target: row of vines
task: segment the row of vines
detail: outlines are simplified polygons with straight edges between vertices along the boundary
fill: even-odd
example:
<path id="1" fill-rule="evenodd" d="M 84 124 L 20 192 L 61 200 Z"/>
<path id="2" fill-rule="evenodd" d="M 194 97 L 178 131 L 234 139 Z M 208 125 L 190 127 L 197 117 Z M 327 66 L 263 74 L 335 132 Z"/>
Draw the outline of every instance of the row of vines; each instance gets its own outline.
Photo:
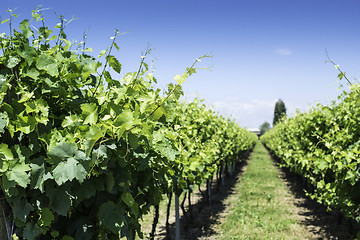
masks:
<path id="1" fill-rule="evenodd" d="M 360 84 L 351 84 L 349 91 L 345 91 L 329 106 L 318 105 L 310 110 L 306 113 L 298 113 L 291 118 L 285 118 L 270 131 L 261 137 L 262 141 L 271 152 L 278 158 L 284 166 L 289 168 L 294 172 L 304 177 L 307 181 L 314 189 L 307 194 L 330 209 L 335 209 L 339 210 L 351 219 L 359 221 L 360 213 L 360 126 L 359 122 L 360 116 Z"/>
<path id="2" fill-rule="evenodd" d="M 113 78 L 114 73 L 120 74 L 122 66 L 112 53 L 120 48 L 116 45 L 117 30 L 112 38 L 111 46 L 96 57 L 90 56 L 91 48 L 84 49 L 85 42 L 73 43 L 68 40 L 64 30 L 67 23 L 63 17 L 59 16 L 60 21 L 53 30 L 47 27 L 41 9 L 32 11 L 31 19 L 22 21 L 17 29 L 12 26 L 16 14 L 10 10 L 10 17 L 1 22 L 10 26 L 9 34 L 1 33 L 0 46 L 2 53 L 0 60 L 0 178 L 2 211 L 1 216 L 5 223 L 6 234 L 9 239 L 118 239 L 122 237 L 133 239 L 135 235 L 142 236 L 140 222 L 141 218 L 149 212 L 151 206 L 157 206 L 165 194 L 174 193 L 178 195 L 211 178 L 219 167 L 238 158 L 242 152 L 250 150 L 256 142 L 257 136 L 241 128 L 232 121 L 219 115 L 197 100 L 189 103 L 178 101 L 182 93 L 181 86 L 189 76 L 196 72 L 195 66 L 203 57 L 199 58 L 181 75 L 175 75 L 175 84 L 170 83 L 164 92 L 156 87 L 156 80 L 145 61 L 149 50 L 142 56 L 138 71 L 127 73 L 119 80 Z"/>

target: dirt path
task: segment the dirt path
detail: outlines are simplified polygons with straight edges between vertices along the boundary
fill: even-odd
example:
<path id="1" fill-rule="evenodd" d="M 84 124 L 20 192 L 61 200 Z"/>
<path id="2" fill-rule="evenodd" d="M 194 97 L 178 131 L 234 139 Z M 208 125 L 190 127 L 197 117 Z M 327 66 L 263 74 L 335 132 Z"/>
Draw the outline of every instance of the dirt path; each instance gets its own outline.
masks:
<path id="1" fill-rule="evenodd" d="M 273 160 L 272 165 L 277 168 L 278 176 L 282 181 L 286 190 L 285 196 L 281 198 L 282 204 L 290 205 L 290 218 L 294 220 L 295 224 L 291 225 L 289 238 L 273 238 L 276 239 L 332 239 L 343 240 L 354 239 L 349 232 L 349 226 L 343 222 L 338 224 L 338 215 L 334 213 L 328 213 L 325 208 L 308 198 L 303 191 L 303 184 L 297 177 L 290 173 L 285 169 L 278 168 L 276 162 Z M 238 201 L 239 187 L 242 184 L 241 179 L 247 169 L 247 165 L 253 156 L 250 156 L 250 160 L 244 161 L 241 165 L 237 167 L 234 177 L 228 179 L 226 185 L 218 185 L 214 184 L 211 205 L 206 205 L 199 192 L 193 194 L 192 205 L 194 219 L 189 221 L 182 217 L 182 232 L 181 239 L 191 240 L 194 239 L 223 239 L 222 225 L 233 211 Z M 159 221 L 156 239 L 165 239 L 165 224 L 164 219 Z M 171 229 L 174 230 L 174 217 L 171 215 Z M 237 240 L 243 238 L 233 238 Z M 254 238 L 258 240 L 264 238 Z M 171 239 L 175 236 L 172 234 Z M 267 157 L 270 157 L 267 152 Z"/>

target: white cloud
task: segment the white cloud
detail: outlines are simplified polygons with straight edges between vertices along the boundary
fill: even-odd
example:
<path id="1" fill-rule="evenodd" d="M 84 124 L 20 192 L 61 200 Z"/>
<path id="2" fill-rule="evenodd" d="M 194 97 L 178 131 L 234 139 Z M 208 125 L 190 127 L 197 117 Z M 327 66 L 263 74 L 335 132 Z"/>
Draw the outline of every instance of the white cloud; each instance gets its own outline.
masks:
<path id="1" fill-rule="evenodd" d="M 286 48 L 277 48 L 279 49 L 275 49 L 275 52 L 279 55 L 285 56 L 289 56 L 293 54 L 293 53 L 290 49 Z"/>
<path id="2" fill-rule="evenodd" d="M 240 124 L 240 125 L 244 127 L 257 128 L 265 121 L 272 122 L 273 111 L 276 99 L 272 100 L 259 100 L 255 99 L 249 100 L 245 100 L 237 98 L 229 98 L 218 101 L 211 104 L 213 106 L 214 110 L 225 116 L 229 116 L 232 118 L 237 120 Z"/>
<path id="3" fill-rule="evenodd" d="M 259 128 L 261 124 L 267 121 L 272 125 L 275 104 L 278 99 L 243 99 L 234 97 L 232 98 L 228 98 L 213 102 L 206 105 L 213 106 L 214 110 L 225 116 L 228 116 L 237 121 L 242 127 L 253 128 Z M 287 110 L 287 115 L 291 117 L 296 113 L 296 109 L 299 109 L 301 112 L 309 110 L 309 106 L 302 106 L 304 105 L 285 101 L 285 103 Z"/>

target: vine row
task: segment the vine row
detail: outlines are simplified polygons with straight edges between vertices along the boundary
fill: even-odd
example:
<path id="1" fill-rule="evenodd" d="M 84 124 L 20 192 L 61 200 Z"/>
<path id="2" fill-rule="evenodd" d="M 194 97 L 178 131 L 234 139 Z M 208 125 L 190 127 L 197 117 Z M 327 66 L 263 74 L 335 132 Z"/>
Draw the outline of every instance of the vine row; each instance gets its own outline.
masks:
<path id="1" fill-rule="evenodd" d="M 5 219 L 8 238 L 39 239 L 118 239 L 122 237 L 134 239 L 135 235 L 142 236 L 139 220 L 149 212 L 151 206 L 157 206 L 164 195 L 174 192 L 178 195 L 209 178 L 223 163 L 237 159 L 242 152 L 251 149 L 256 140 L 256 136 L 241 128 L 231 120 L 218 115 L 198 100 L 189 103 L 178 101 L 183 93 L 181 86 L 196 70 L 195 65 L 207 55 L 197 59 L 183 74 L 175 76 L 175 84 L 170 83 L 164 95 L 156 85 L 156 79 L 146 63 L 146 56 L 151 50 L 147 51 L 142 57 L 138 71 L 127 73 L 119 80 L 113 78 L 112 73 L 122 74 L 122 66 L 112 52 L 119 49 L 116 40 L 118 31 L 113 35 L 111 46 L 96 58 L 90 55 L 91 48 L 84 49 L 85 42 L 73 43 L 68 40 L 64 30 L 67 23 L 63 16 L 59 16 L 60 21 L 53 30 L 45 26 L 45 21 L 42 9 L 32 10 L 32 18 L 21 22 L 18 30 L 12 27 L 16 14 L 9 9 L 10 17 L 1 23 L 9 23 L 10 30 L 8 35 L 4 33 L 0 35 L 0 47 L 2 51 L 0 59 L 0 182 Z"/>

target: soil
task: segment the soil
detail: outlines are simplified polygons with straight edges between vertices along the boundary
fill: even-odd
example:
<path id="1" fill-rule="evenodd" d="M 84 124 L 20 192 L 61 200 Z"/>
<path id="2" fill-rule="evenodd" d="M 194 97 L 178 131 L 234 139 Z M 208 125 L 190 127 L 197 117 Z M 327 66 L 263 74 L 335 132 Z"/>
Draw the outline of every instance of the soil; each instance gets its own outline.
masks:
<path id="1" fill-rule="evenodd" d="M 212 189 L 211 203 L 209 205 L 199 191 L 194 191 L 191 198 L 192 206 L 192 218 L 184 216 L 180 209 L 181 219 L 181 240 L 193 240 L 197 239 L 204 240 L 215 240 L 221 233 L 220 228 L 220 224 L 225 221 L 225 218 L 232 208 L 235 203 L 236 193 L 235 186 L 245 171 L 246 171 L 247 159 L 236 166 L 233 176 L 227 178 L 225 184 L 217 183 L 214 178 Z M 306 236 L 302 239 L 321 239 L 344 240 L 353 239 L 359 229 L 357 225 L 341 216 L 339 212 L 335 211 L 329 212 L 321 205 L 307 196 L 304 191 L 304 184 L 300 177 L 293 174 L 284 168 L 278 168 L 280 177 L 288 188 L 290 193 L 288 198 L 283 201 L 290 201 L 294 207 L 293 210 L 298 221 L 306 231 Z M 170 216 L 170 237 L 166 238 L 165 222 L 165 218 L 160 218 L 157 227 L 155 240 L 156 239 L 175 239 L 175 218 L 173 210 Z M 188 209 L 187 200 L 184 209 Z M 166 213 L 160 213 L 160 216 L 166 216 Z M 277 165 L 275 159 L 273 164 Z M 203 192 L 205 188 L 203 185 Z"/>

